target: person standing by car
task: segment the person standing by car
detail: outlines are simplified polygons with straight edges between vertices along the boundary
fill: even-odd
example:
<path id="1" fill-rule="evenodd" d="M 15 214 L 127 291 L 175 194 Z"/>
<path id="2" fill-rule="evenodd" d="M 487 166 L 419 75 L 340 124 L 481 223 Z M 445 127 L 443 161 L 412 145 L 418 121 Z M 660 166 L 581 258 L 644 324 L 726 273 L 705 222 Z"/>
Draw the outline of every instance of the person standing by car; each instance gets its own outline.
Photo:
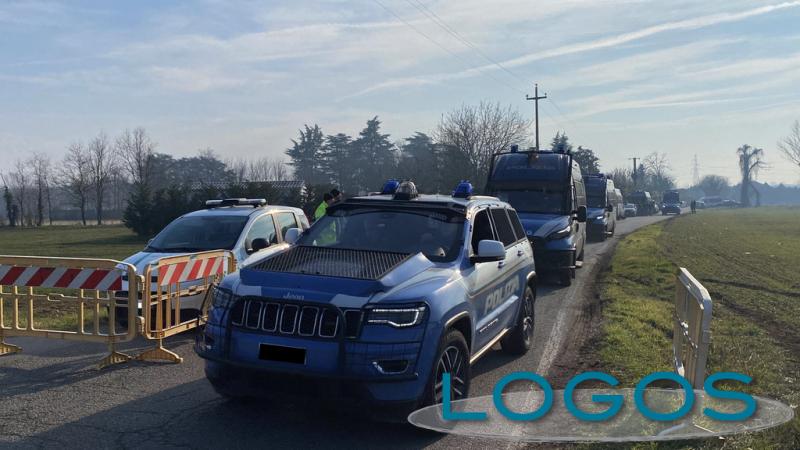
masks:
<path id="1" fill-rule="evenodd" d="M 318 220 L 325 215 L 328 206 L 332 205 L 334 202 L 334 196 L 330 193 L 324 193 L 323 200 L 316 209 L 314 213 L 314 221 Z"/>
<path id="2" fill-rule="evenodd" d="M 696 200 L 692 200 L 690 204 L 691 213 L 693 214 L 697 213 L 696 212 L 697 203 Z"/>
<path id="3" fill-rule="evenodd" d="M 342 201 L 343 199 L 343 194 L 342 192 L 335 188 L 330 191 L 330 193 L 333 198 L 333 203 L 338 203 Z"/>

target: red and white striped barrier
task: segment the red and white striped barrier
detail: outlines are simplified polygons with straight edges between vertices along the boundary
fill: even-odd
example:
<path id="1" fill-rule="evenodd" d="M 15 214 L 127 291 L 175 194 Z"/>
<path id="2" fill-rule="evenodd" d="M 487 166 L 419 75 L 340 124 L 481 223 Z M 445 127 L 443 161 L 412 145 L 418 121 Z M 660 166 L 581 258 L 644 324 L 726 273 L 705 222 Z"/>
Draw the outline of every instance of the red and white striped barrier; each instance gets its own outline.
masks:
<path id="1" fill-rule="evenodd" d="M 90 289 L 104 291 L 117 291 L 122 289 L 122 271 L 114 269 L 88 269 L 60 267 L 47 267 L 0 265 L 0 285 L 29 287 L 63 288 L 76 289 Z"/>
<path id="2" fill-rule="evenodd" d="M 194 280 L 204 279 L 214 275 L 219 275 L 225 273 L 227 268 L 225 256 L 215 256 L 206 258 L 198 258 L 186 261 L 181 261 L 170 264 L 158 266 L 158 286 L 166 286 Z"/>

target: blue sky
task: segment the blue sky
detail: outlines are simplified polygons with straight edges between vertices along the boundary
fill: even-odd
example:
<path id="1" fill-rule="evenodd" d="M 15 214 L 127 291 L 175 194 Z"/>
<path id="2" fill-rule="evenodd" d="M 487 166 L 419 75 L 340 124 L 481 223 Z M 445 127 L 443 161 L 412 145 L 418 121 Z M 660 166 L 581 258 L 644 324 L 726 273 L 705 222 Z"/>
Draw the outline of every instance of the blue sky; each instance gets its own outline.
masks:
<path id="1" fill-rule="evenodd" d="M 800 172 L 780 157 L 775 145 L 800 115 L 800 1 L 594 1 L 428 0 L 212 1 L 60 2 L 3 0 L 0 11 L 0 171 L 36 150 L 59 157 L 70 142 L 91 137 L 101 130 L 113 136 L 123 129 L 144 126 L 158 143 L 158 150 L 184 156 L 210 146 L 223 157 L 280 156 L 304 123 L 318 123 L 326 133 L 358 133 L 366 120 L 378 114 L 392 137 L 398 140 L 416 131 L 431 132 L 444 111 L 486 99 L 513 105 L 530 118 L 534 104 L 523 100 L 535 80 L 549 96 L 540 109 L 542 139 L 547 142 L 557 130 L 566 131 L 574 143 L 595 149 L 605 170 L 631 164 L 627 158 L 665 151 L 680 185 L 691 183 L 691 159 L 697 154 L 701 174 L 718 173 L 736 180 L 735 148 L 744 143 L 764 148 L 771 167 L 760 174 L 760 181 L 798 183 Z"/>

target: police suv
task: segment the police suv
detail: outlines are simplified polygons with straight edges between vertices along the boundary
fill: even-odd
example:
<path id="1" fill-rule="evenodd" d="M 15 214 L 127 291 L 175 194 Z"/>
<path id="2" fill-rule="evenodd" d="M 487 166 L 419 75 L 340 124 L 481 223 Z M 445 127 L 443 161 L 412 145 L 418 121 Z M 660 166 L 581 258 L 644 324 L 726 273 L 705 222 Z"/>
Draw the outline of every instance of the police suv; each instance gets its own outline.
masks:
<path id="1" fill-rule="evenodd" d="M 288 230 L 286 240 L 293 243 L 289 248 L 241 267 L 239 271 L 225 277 L 214 293 L 206 327 L 198 337 L 196 352 L 206 360 L 206 374 L 213 387 L 224 396 L 315 395 L 370 407 L 375 412 L 405 412 L 441 401 L 443 373 L 452 374 L 451 399 L 467 397 L 470 384 L 470 366 L 499 342 L 505 352 L 521 355 L 530 348 L 533 335 L 536 280 L 532 248 L 514 209 L 495 197 L 473 196 L 470 183 L 461 183 L 451 195 L 418 195 L 414 183 L 388 181 L 381 194 L 349 199 L 329 207 L 325 215 L 307 231 Z"/>

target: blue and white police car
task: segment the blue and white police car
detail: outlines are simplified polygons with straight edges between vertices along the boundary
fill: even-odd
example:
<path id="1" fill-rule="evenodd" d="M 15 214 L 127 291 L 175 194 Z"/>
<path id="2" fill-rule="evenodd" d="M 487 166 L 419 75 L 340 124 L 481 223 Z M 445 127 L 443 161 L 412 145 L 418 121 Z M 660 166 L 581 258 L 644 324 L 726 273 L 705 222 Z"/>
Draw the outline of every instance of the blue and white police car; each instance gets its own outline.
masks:
<path id="1" fill-rule="evenodd" d="M 470 387 L 470 365 L 500 342 L 505 352 L 520 355 L 532 347 L 536 278 L 532 248 L 514 209 L 494 197 L 472 196 L 472 186 L 464 181 L 451 195 L 418 195 L 414 183 L 389 181 L 379 195 L 351 198 L 328 208 L 326 215 L 305 231 L 289 230 L 285 239 L 293 244 L 284 250 L 240 267 L 239 271 L 225 277 L 215 291 L 205 328 L 198 336 L 196 352 L 206 360 L 206 375 L 217 392 L 230 397 L 297 395 L 342 398 L 348 404 L 363 405 L 375 413 L 405 411 L 441 401 L 443 373 L 452 374 L 451 399 L 465 398 Z"/>
<path id="2" fill-rule="evenodd" d="M 221 200 L 210 200 L 206 202 L 206 208 L 185 214 L 173 221 L 154 237 L 143 250 L 125 259 L 124 262 L 134 265 L 139 273 L 144 273 L 146 267 L 162 258 L 190 253 L 214 250 L 231 250 L 238 265 L 257 255 L 287 247 L 283 241 L 283 236 L 288 229 L 298 228 L 307 229 L 310 223 L 301 209 L 286 206 L 268 205 L 265 199 L 230 198 Z M 200 310 L 204 294 L 181 297 L 181 309 L 190 312 Z M 117 294 L 119 298 L 127 298 L 127 276 L 123 276 L 123 291 Z M 117 317 L 123 322 L 127 316 L 125 307 L 117 307 Z M 157 274 L 153 274 L 153 282 L 157 282 Z"/>

